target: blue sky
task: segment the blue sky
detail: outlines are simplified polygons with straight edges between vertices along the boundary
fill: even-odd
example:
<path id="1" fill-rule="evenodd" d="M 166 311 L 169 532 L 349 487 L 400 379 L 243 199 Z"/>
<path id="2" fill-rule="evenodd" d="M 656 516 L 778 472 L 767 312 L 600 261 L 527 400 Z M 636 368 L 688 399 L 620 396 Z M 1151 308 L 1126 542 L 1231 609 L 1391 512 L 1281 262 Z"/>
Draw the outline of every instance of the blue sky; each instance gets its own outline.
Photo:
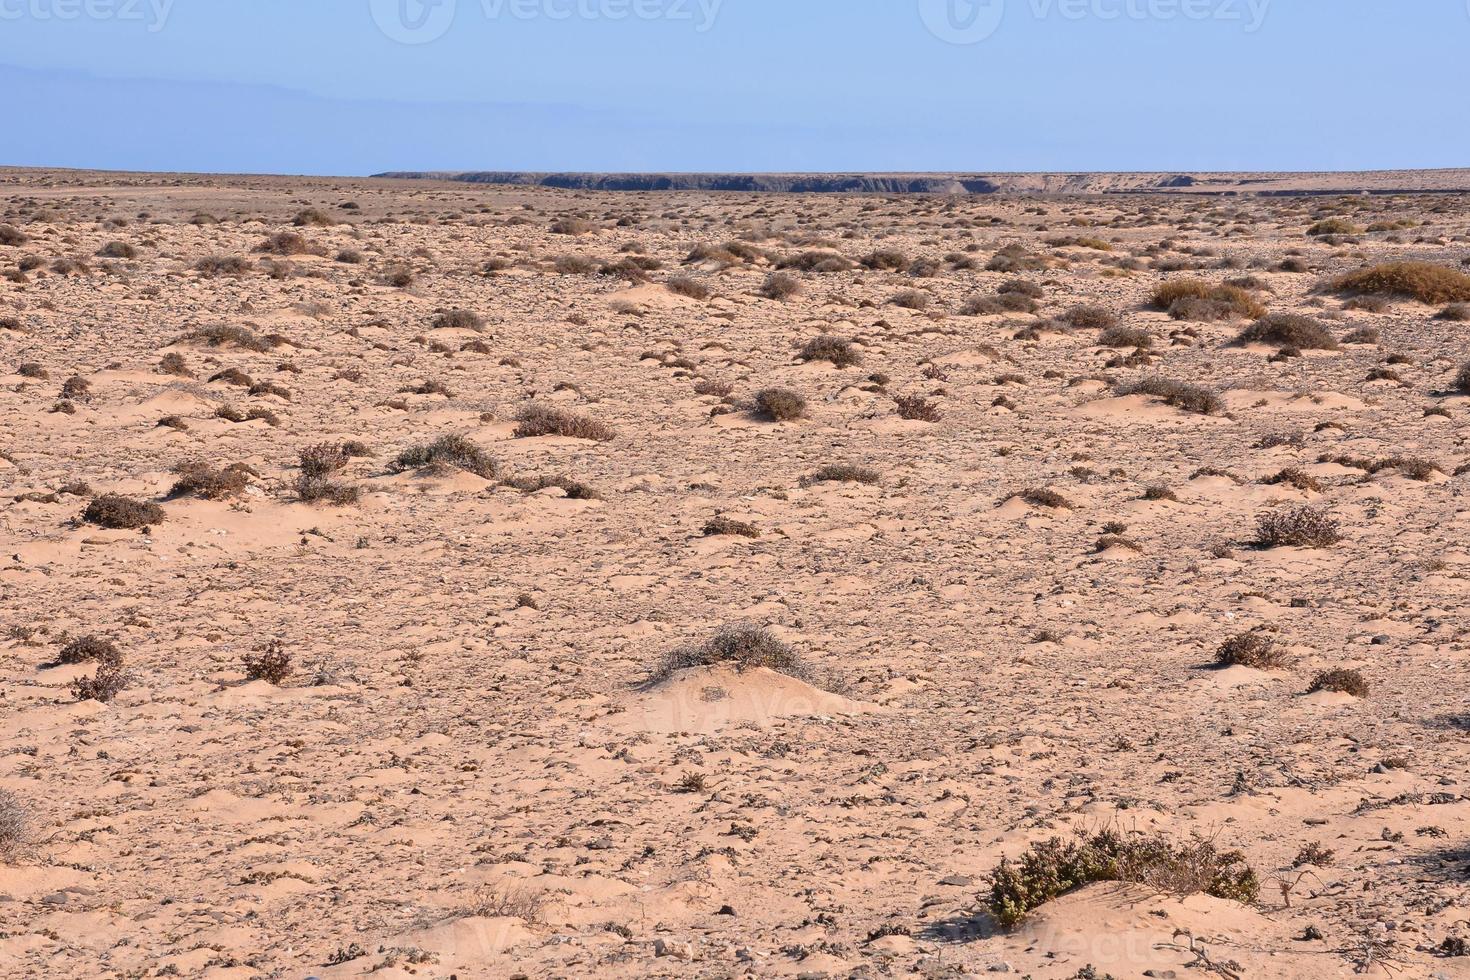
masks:
<path id="1" fill-rule="evenodd" d="M 210 0 L 208 0 L 0 0 L 0 82 L 11 97 L 0 139 L 0 164 L 134 169 L 355 175 L 393 169 L 904 171 L 1353 169 L 1470 166 L 1470 0 L 978 0 L 655 0 Z"/>

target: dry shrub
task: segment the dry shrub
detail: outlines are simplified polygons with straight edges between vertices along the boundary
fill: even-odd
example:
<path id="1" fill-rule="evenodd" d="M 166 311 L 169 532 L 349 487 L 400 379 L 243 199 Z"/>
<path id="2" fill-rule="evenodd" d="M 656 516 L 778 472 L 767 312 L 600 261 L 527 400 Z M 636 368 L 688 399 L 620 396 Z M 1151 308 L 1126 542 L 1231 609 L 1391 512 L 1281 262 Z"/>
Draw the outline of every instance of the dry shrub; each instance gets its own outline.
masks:
<path id="1" fill-rule="evenodd" d="M 1225 406 L 1218 394 L 1204 387 L 1160 377 L 1144 379 L 1116 388 L 1114 393 L 1120 396 L 1140 394 L 1159 398 L 1169 405 L 1197 414 L 1216 415 L 1223 413 Z"/>
<path id="2" fill-rule="evenodd" d="M 840 368 L 854 366 L 861 363 L 861 357 L 851 340 L 845 338 L 823 335 L 810 339 L 798 356 L 803 361 L 825 360 Z"/>
<path id="3" fill-rule="evenodd" d="M 1470 394 L 1470 362 L 1466 362 L 1460 366 L 1457 372 L 1454 384 L 1455 390 L 1463 394 Z"/>
<path id="4" fill-rule="evenodd" d="M 132 680 L 131 675 L 118 666 L 104 664 L 99 666 L 93 677 L 81 677 L 74 680 L 71 687 L 73 695 L 78 701 L 93 700 L 103 703 L 111 702 L 116 695 L 128 687 Z"/>
<path id="5" fill-rule="evenodd" d="M 805 417 L 807 410 L 807 402 L 801 395 L 789 389 L 777 388 L 768 388 L 757 392 L 754 397 L 755 410 L 759 414 L 777 422 L 792 421 Z"/>
<path id="6" fill-rule="evenodd" d="M 0 228 L 0 245 L 15 247 L 26 244 L 30 241 L 30 237 L 9 224 L 2 224 Z"/>
<path id="7" fill-rule="evenodd" d="M 180 377 L 192 377 L 192 373 L 189 369 L 186 361 L 182 355 L 176 352 L 168 352 L 161 358 L 158 367 L 160 373 L 168 374 Z"/>
<path id="8" fill-rule="evenodd" d="M 910 396 L 900 395 L 894 397 L 894 401 L 898 415 L 906 420 L 936 423 L 942 420 L 942 414 L 937 404 L 921 396 L 916 395 Z"/>
<path id="9" fill-rule="evenodd" d="M 1277 313 L 1268 315 L 1258 320 L 1239 334 L 1236 342 L 1241 344 L 1258 343 L 1301 350 L 1315 349 L 1324 350 L 1338 350 L 1338 344 L 1322 323 L 1305 315 Z"/>
<path id="10" fill-rule="evenodd" d="M 1314 477 L 1295 467 L 1287 467 L 1262 482 L 1268 485 L 1287 485 L 1302 491 L 1323 492 L 1323 485 Z"/>
<path id="11" fill-rule="evenodd" d="M 1041 270 L 1047 267 L 1046 258 L 1032 253 L 1020 244 L 1012 244 L 1004 247 L 994 254 L 985 267 L 987 271 L 1010 273 Z"/>
<path id="12" fill-rule="evenodd" d="M 574 236 L 578 236 L 590 233 L 597 229 L 597 225 L 593 222 L 582 218 L 569 217 L 556 220 L 549 227 L 549 231 L 554 234 Z"/>
<path id="13" fill-rule="evenodd" d="M 1067 498 L 1059 493 L 1045 488 L 1030 488 L 1005 497 L 1002 503 L 1015 499 L 1020 499 L 1031 505 L 1053 509 L 1075 509 L 1075 504 Z"/>
<path id="14" fill-rule="evenodd" d="M 117 241 L 110 241 L 96 252 L 97 257 L 129 260 L 136 259 L 139 253 L 135 246 L 125 242 Z"/>
<path id="15" fill-rule="evenodd" d="M 705 525 L 702 532 L 705 537 L 720 536 L 736 536 L 754 539 L 761 537 L 761 533 L 753 524 L 733 519 L 723 515 L 717 515 L 709 520 Z"/>
<path id="16" fill-rule="evenodd" d="M 824 465 L 802 482 L 809 485 L 827 482 L 837 482 L 873 485 L 880 482 L 881 474 L 875 469 L 853 464 L 840 463 Z"/>
<path id="17" fill-rule="evenodd" d="M 901 251 L 894 249 L 878 249 L 863 257 L 860 261 L 863 266 L 869 269 L 877 271 L 900 271 L 906 269 L 910 263 L 909 258 Z"/>
<path id="18" fill-rule="evenodd" d="M 1313 237 L 1340 235 L 1352 235 L 1361 234 L 1363 229 L 1359 226 L 1344 218 L 1334 217 L 1317 222 L 1307 229 L 1307 235 Z"/>
<path id="19" fill-rule="evenodd" d="M 267 352 L 277 345 L 275 338 L 261 337 L 246 327 L 226 324 L 217 324 L 196 328 L 183 335 L 177 342 L 200 342 L 212 347 L 222 347 L 231 346 L 255 352 Z"/>
<path id="20" fill-rule="evenodd" d="M 616 431 L 602 422 L 560 408 L 534 403 L 523 406 L 518 412 L 516 418 L 518 424 L 514 434 L 516 438 L 532 438 L 546 436 L 556 436 L 605 442 L 616 438 Z"/>
<path id="21" fill-rule="evenodd" d="M 294 486 L 299 499 L 307 503 L 324 501 L 332 505 L 343 506 L 355 503 L 360 499 L 361 491 L 359 487 L 334 481 L 331 477 L 347 465 L 353 455 L 354 444 L 342 443 L 322 443 L 303 449 L 299 455 L 299 472 Z"/>
<path id="22" fill-rule="evenodd" d="M 465 437 L 457 435 L 445 435 L 428 444 L 416 446 L 403 451 L 394 462 L 393 467 L 398 472 L 421 469 L 432 466 L 446 466 L 458 468 L 472 473 L 485 479 L 495 479 L 500 473 L 499 464 L 480 447 Z"/>
<path id="23" fill-rule="evenodd" d="M 1104 330 L 1116 326 L 1119 322 L 1116 314 L 1105 308 L 1095 305 L 1080 305 L 1070 309 L 1061 315 L 1059 319 L 1075 328 Z"/>
<path id="24" fill-rule="evenodd" d="M 210 255 L 199 260 L 194 264 L 194 269 L 203 275 L 212 277 L 221 275 L 238 276 L 245 274 L 251 270 L 251 262 L 244 257 L 236 256 Z"/>
<path id="25" fill-rule="evenodd" d="M 1325 548 L 1342 540 L 1338 522 L 1330 513 L 1322 509 L 1310 507 L 1300 507 L 1288 510 L 1274 512 L 1261 516 L 1258 523 L 1257 540 L 1262 547 L 1292 547 Z"/>
<path id="26" fill-rule="evenodd" d="M 709 299 L 713 292 L 707 286 L 692 277 L 683 275 L 670 278 L 665 284 L 666 288 L 674 294 L 701 301 Z"/>
<path id="27" fill-rule="evenodd" d="M 7 789 L 0 788 L 0 862 L 9 863 L 19 856 L 29 845 L 32 835 L 32 819 L 30 807 L 15 793 Z M 0 226 L 1 231 L 7 226 Z"/>
<path id="28" fill-rule="evenodd" d="M 20 376 L 36 380 L 45 380 L 50 378 L 49 372 L 41 364 L 34 362 L 24 362 L 17 366 L 16 371 Z"/>
<path id="29" fill-rule="evenodd" d="M 983 316 L 1007 313 L 1033 313 L 1039 308 L 1034 299 L 1024 293 L 1016 291 L 1000 292 L 993 296 L 981 295 L 970 296 L 960 307 L 960 314 L 964 316 Z"/>
<path id="30" fill-rule="evenodd" d="M 1370 688 L 1367 681 L 1358 670 L 1337 668 L 1319 673 L 1311 683 L 1308 693 L 1315 693 L 1323 691 L 1348 694 L 1354 697 L 1363 698 L 1369 696 Z"/>
<path id="31" fill-rule="evenodd" d="M 512 477 L 504 481 L 504 485 L 512 487 L 526 493 L 534 493 L 553 487 L 561 489 L 567 499 L 580 500 L 602 500 L 602 494 L 591 485 L 564 475 L 552 475 L 554 476 Z"/>
<path id="32" fill-rule="evenodd" d="M 454 309 L 439 314 L 431 323 L 431 329 L 462 329 L 478 331 L 483 330 L 485 324 L 483 318 L 471 311 L 460 309 Z"/>
<path id="33" fill-rule="evenodd" d="M 243 467 L 235 466 L 217 469 L 204 462 L 186 462 L 175 467 L 175 472 L 180 475 L 167 494 L 172 499 L 191 496 L 214 501 L 224 500 L 239 496 L 248 486 L 248 473 Z"/>
<path id="34" fill-rule="evenodd" d="M 665 682 L 680 670 L 710 666 L 729 666 L 740 672 L 763 668 L 804 680 L 810 680 L 813 675 L 800 656 L 790 647 L 765 628 L 750 624 L 740 624 L 722 628 L 710 639 L 700 644 L 682 647 L 668 653 L 653 668 L 649 682 L 655 684 Z"/>
<path id="35" fill-rule="evenodd" d="M 71 640 L 62 647 L 57 657 L 57 664 L 70 665 L 92 662 L 105 666 L 120 667 L 123 662 L 123 655 L 114 643 L 104 638 L 88 635 Z"/>
<path id="36" fill-rule="evenodd" d="M 248 680 L 263 680 L 275 686 L 281 685 L 294 671 L 291 655 L 280 640 L 274 639 L 255 652 L 242 656 L 242 663 Z"/>
<path id="37" fill-rule="evenodd" d="M 918 311 L 927 310 L 932 298 L 929 294 L 920 290 L 902 290 L 889 299 L 891 304 L 903 308 Z"/>
<path id="38" fill-rule="evenodd" d="M 1220 852 L 1213 841 L 1198 838 L 1187 844 L 1174 844 L 1165 837 L 1105 830 L 1093 834 L 1081 833 L 1070 842 L 1056 838 L 1032 845 L 1015 864 L 1006 859 L 990 874 L 989 910 L 1008 929 L 1019 925 L 1031 911 L 1064 894 L 1089 883 L 1105 881 L 1137 882 L 1167 893 L 1184 896 L 1200 893 L 1249 904 L 1259 896 L 1259 880 L 1240 852 Z"/>
<path id="39" fill-rule="evenodd" d="M 1153 344 L 1153 337 L 1145 330 L 1121 325 L 1117 325 L 1103 330 L 1098 337 L 1098 344 L 1105 347 L 1116 348 L 1151 348 Z"/>
<path id="40" fill-rule="evenodd" d="M 760 289 L 760 294 L 764 297 L 771 300 L 784 301 L 791 299 L 801 292 L 801 283 L 796 277 L 782 272 L 777 272 L 767 276 Z"/>
<path id="41" fill-rule="evenodd" d="M 1435 319 L 1450 322 L 1470 322 L 1470 303 L 1464 302 L 1450 304 L 1445 307 L 1436 315 Z"/>
<path id="42" fill-rule="evenodd" d="M 1286 651 L 1267 633 L 1258 630 L 1238 635 L 1227 640 L 1216 650 L 1216 662 L 1225 665 L 1238 665 L 1263 670 L 1285 668 L 1287 661 Z"/>
<path id="43" fill-rule="evenodd" d="M 1349 332 L 1342 339 L 1342 343 L 1369 345 L 1378 344 L 1380 337 L 1380 333 L 1378 329 L 1371 327 L 1360 327 Z"/>
<path id="44" fill-rule="evenodd" d="M 336 220 L 326 213 L 316 208 L 307 208 L 298 212 L 291 221 L 293 225 L 299 227 L 330 227 L 336 224 Z"/>
<path id="45" fill-rule="evenodd" d="M 164 522 L 165 514 L 159 504 L 138 500 L 121 494 L 109 493 L 93 499 L 83 513 L 83 520 L 111 529 L 136 529 L 158 524 Z"/>
<path id="46" fill-rule="evenodd" d="M 280 256 L 293 256 L 313 253 L 313 248 L 302 235 L 292 232 L 278 232 L 267 237 L 255 250 L 256 252 Z"/>
<path id="47" fill-rule="evenodd" d="M 1447 267 L 1424 262 L 1394 262 L 1360 269 L 1342 276 L 1332 282 L 1330 288 L 1340 293 L 1380 295 L 1411 298 L 1426 304 L 1436 304 L 1470 301 L 1470 276 Z"/>

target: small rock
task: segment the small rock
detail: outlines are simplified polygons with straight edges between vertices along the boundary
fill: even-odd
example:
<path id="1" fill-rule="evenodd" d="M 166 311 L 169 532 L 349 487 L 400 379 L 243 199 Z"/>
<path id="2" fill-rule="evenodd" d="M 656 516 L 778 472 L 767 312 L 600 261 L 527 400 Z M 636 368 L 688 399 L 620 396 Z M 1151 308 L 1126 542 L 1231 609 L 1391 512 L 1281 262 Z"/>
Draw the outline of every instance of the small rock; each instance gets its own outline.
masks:
<path id="1" fill-rule="evenodd" d="M 41 904 L 56 906 L 63 906 L 67 904 L 68 900 L 68 896 L 63 892 L 56 892 L 44 896 L 41 900 Z"/>
<path id="2" fill-rule="evenodd" d="M 1152 969 L 1144 971 L 1143 976 L 1151 978 L 1156 978 L 1156 980 L 1174 980 L 1177 976 L 1176 971 L 1170 970 L 1155 970 Z"/>
<path id="3" fill-rule="evenodd" d="M 961 887 L 967 887 L 973 885 L 973 880 L 971 877 L 962 875 L 950 875 L 940 880 L 938 884 L 942 886 Z"/>

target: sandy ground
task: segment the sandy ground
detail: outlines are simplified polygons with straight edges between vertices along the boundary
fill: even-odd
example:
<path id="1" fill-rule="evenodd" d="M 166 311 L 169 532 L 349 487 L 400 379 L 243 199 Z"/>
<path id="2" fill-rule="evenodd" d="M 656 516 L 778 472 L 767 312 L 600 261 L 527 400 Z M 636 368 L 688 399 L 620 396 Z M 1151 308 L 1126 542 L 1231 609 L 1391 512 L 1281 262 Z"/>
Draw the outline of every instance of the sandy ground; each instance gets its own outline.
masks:
<path id="1" fill-rule="evenodd" d="M 1451 391 L 1468 329 L 1411 300 L 1355 310 L 1317 284 L 1366 261 L 1414 257 L 1456 267 L 1470 253 L 1465 199 L 984 199 L 597 194 L 407 182 L 4 172 L 0 218 L 30 240 L 0 247 L 1 449 L 0 786 L 30 810 L 28 839 L 0 869 L 0 973 L 7 976 L 416 977 L 771 976 L 1470 977 L 1470 958 L 1444 955 L 1470 932 L 1465 479 L 1470 400 Z M 1122 883 L 1096 883 L 1045 905 L 1010 933 L 987 914 L 990 871 L 1034 842 L 1106 826 L 1240 849 L 1263 882 L 1255 905 Z M 1272 348 L 1231 343 L 1246 322 L 1182 323 L 1146 305 L 1163 279 L 1252 277 L 1270 311 L 1313 314 L 1338 338 L 1371 327 L 1379 339 L 1272 361 Z M 645 684 L 663 655 L 736 622 L 768 626 L 821 676 L 817 686 L 771 671 L 701 667 Z M 517 477 L 570 476 L 599 495 L 522 489 L 451 467 L 396 471 L 401 451 L 447 434 L 469 437 Z M 783 302 L 759 295 L 774 258 L 822 249 L 853 259 L 894 248 L 931 269 L 795 271 L 802 292 Z M 370 448 L 336 475 L 362 496 L 348 507 L 297 500 L 298 452 L 341 439 Z M 1260 515 L 1304 503 L 1330 510 L 1343 540 L 1328 549 L 1254 547 Z M 55 664 L 66 641 L 90 634 L 116 643 L 132 683 L 107 704 L 72 694 L 97 664 Z M 1153 335 L 1150 363 L 1098 345 L 1097 329 L 1024 331 L 1085 302 Z M 607 423 L 614 439 L 516 438 L 516 412 L 534 400 Z M 1229 414 L 1195 415 L 1114 386 L 1157 374 L 1220 391 Z M 233 499 L 169 498 L 178 464 L 247 465 L 248 485 Z M 161 504 L 166 519 L 144 533 L 81 521 L 90 499 L 110 491 Z M 1290 656 L 1281 670 L 1215 666 L 1222 640 L 1266 625 Z M 1042 289 L 1037 312 L 960 316 L 964 300 L 1019 277 Z M 754 392 L 775 385 L 806 396 L 807 418 L 775 424 L 746 409 Z M 280 685 L 247 678 L 242 659 L 277 640 L 295 669 Z M 800 361 L 801 346 L 824 333 L 854 340 L 860 366 Z M 1329 213 L 1398 226 L 1325 241 L 1304 231 Z M 221 323 L 276 338 L 261 352 L 188 336 Z M 1369 694 L 1304 693 L 1320 670 L 1360 670 Z M 1433 459 L 1424 480 L 1319 459 Z M 1047 266 L 1017 273 L 984 271 L 996 250 L 1020 242 Z M 299 232 L 316 253 L 272 258 L 252 250 L 277 231 Z M 808 481 L 833 462 L 876 469 L 876 484 Z M 899 418 L 893 395 L 924 395 L 943 415 L 937 423 Z M 686 263 L 692 248 L 739 239 L 761 252 Z M 759 538 L 703 534 L 716 514 L 753 524 Z M 647 258 L 646 281 L 595 270 L 630 254 Z M 206 255 L 244 257 L 238 275 L 197 272 Z M 1261 482 L 1290 466 L 1316 479 L 1317 490 Z M 1049 487 L 1072 506 L 1044 507 L 1011 495 Z M 269 410 L 275 422 L 218 418 L 223 407 Z M 433 324 L 455 308 L 480 316 L 479 328 Z M 1096 544 L 1114 521 L 1138 550 Z M 710 291 L 694 299 L 664 285 L 681 274 Z M 929 295 L 925 311 L 890 303 L 904 289 Z M 594 272 L 557 271 L 563 256 L 591 258 Z M 586 234 L 551 232 L 566 217 L 587 219 Z M 292 227 L 306 207 L 338 223 Z M 133 258 L 97 256 L 110 241 L 133 246 Z M 255 389 L 208 378 L 234 367 Z M 192 378 L 158 369 L 178 353 Z"/>

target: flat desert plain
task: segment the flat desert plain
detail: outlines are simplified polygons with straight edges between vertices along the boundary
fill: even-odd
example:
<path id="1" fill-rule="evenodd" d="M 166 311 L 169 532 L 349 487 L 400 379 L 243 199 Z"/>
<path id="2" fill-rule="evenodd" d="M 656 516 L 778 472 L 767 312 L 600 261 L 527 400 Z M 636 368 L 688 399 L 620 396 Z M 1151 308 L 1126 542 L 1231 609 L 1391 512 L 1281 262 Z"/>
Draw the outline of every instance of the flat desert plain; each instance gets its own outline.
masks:
<path id="1" fill-rule="evenodd" d="M 1290 978 L 1470 976 L 1470 709 L 1467 705 L 1470 203 L 1465 197 L 883 196 L 592 192 L 443 182 L 211 177 L 0 171 L 0 597 L 0 975 L 63 977 L 775 977 Z"/>

